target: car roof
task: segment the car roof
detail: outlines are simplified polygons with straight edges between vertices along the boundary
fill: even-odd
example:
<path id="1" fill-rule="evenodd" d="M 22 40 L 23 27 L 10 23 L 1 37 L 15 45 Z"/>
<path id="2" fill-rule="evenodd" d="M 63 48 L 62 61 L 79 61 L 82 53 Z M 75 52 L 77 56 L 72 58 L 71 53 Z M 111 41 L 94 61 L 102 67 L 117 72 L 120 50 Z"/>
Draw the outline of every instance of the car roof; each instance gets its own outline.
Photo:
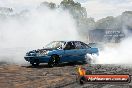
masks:
<path id="1" fill-rule="evenodd" d="M 82 42 L 80 41 L 53 41 L 56 42 Z"/>

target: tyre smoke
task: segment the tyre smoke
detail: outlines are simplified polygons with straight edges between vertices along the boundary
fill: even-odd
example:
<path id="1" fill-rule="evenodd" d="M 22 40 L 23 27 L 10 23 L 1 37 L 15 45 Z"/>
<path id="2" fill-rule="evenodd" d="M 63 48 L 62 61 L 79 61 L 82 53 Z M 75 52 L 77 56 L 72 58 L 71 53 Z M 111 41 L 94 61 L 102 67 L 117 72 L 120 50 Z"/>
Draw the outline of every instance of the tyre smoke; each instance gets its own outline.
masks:
<path id="1" fill-rule="evenodd" d="M 132 46 L 132 37 L 129 37 L 125 39 L 120 43 L 118 44 L 113 44 L 110 46 L 106 45 L 106 46 L 103 51 L 100 51 L 100 54 L 97 58 L 96 63 L 99 64 L 132 64 L 132 56 L 131 58 L 132 52 L 131 54 Z"/>
<path id="2" fill-rule="evenodd" d="M 21 64 L 25 63 L 24 56 L 27 51 L 34 49 L 42 48 L 43 46 L 52 41 L 63 40 L 77 40 L 77 35 L 75 23 L 72 17 L 69 13 L 68 11 L 63 11 L 62 9 L 58 9 L 52 10 L 46 7 L 42 7 L 44 8 L 36 8 L 20 11 L 18 14 L 18 12 L 12 15 L 10 15 L 5 18 L 0 17 L 0 62 L 3 62 Z"/>

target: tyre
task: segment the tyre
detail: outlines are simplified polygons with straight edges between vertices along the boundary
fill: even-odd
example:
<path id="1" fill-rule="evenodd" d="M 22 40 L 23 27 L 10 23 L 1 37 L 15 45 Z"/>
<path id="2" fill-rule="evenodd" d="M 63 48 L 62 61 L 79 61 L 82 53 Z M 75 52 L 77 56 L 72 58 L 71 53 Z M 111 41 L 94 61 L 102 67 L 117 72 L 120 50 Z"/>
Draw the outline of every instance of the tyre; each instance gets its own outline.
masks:
<path id="1" fill-rule="evenodd" d="M 49 59 L 48 66 L 50 67 L 54 67 L 54 66 L 59 64 L 59 61 L 60 59 L 58 55 L 52 55 L 50 61 Z"/>

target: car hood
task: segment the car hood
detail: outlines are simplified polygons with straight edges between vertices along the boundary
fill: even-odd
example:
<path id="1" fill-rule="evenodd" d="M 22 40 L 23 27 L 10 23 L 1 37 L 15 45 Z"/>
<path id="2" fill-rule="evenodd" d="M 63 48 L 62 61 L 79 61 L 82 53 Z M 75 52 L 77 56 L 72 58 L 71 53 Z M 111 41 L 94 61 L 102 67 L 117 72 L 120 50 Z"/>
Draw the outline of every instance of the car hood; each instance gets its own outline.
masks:
<path id="1" fill-rule="evenodd" d="M 36 50 L 37 51 L 49 51 L 56 50 L 58 49 L 50 48 L 45 48 Z"/>
<path id="2" fill-rule="evenodd" d="M 37 54 L 41 54 L 39 53 L 43 54 L 42 53 L 44 54 L 48 51 L 56 50 L 58 49 L 53 49 L 49 48 L 51 49 L 47 48 L 42 48 L 44 49 L 39 49 L 30 51 L 26 53 L 27 56 L 31 56 L 34 55 L 35 56 Z"/>

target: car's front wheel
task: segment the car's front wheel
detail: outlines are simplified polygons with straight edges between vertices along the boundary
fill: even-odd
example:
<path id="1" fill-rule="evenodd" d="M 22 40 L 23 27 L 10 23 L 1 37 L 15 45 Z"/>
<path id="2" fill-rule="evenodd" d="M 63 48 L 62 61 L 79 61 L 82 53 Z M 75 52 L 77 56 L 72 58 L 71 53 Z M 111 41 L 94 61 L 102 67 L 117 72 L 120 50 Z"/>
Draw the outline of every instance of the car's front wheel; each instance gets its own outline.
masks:
<path id="1" fill-rule="evenodd" d="M 54 66 L 59 64 L 59 61 L 60 59 L 58 55 L 52 55 L 50 61 L 49 59 L 48 66 L 50 67 L 54 67 Z"/>

